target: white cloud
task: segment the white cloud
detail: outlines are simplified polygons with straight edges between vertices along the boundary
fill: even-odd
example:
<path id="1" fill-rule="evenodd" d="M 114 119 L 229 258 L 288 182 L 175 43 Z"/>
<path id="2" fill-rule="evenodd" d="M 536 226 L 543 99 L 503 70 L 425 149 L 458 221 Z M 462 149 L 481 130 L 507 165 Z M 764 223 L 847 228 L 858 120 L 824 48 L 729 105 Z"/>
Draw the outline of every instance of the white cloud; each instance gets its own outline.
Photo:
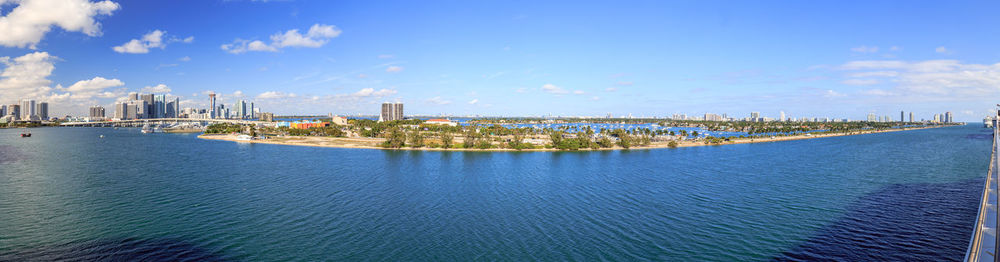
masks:
<path id="1" fill-rule="evenodd" d="M 893 51 L 898 51 L 902 50 L 902 48 L 898 46 L 893 46 L 888 50 Z"/>
<path id="2" fill-rule="evenodd" d="M 572 92 L 574 93 L 572 94 L 580 95 L 585 94 L 585 92 L 581 90 L 576 90 Z"/>
<path id="3" fill-rule="evenodd" d="M 823 94 L 823 96 L 830 98 L 839 97 L 843 97 L 847 95 L 843 94 L 837 92 L 833 90 L 826 90 Z"/>
<path id="4" fill-rule="evenodd" d="M 401 72 L 403 69 L 403 67 L 397 66 L 388 66 L 385 71 L 388 72 L 392 73 Z"/>
<path id="5" fill-rule="evenodd" d="M 365 78 L 369 77 L 365 74 L 362 73 L 357 76 L 359 78 Z"/>
<path id="6" fill-rule="evenodd" d="M 270 36 L 271 43 L 269 44 L 259 40 L 245 40 L 237 38 L 233 43 L 221 45 L 221 49 L 233 54 L 240 54 L 249 51 L 258 51 L 275 52 L 282 48 L 289 47 L 298 47 L 317 48 L 326 44 L 330 39 L 338 37 L 342 31 L 338 28 L 332 25 L 314 24 L 304 35 L 300 33 L 298 29 L 293 29 L 280 33 L 275 34 Z"/>
<path id="7" fill-rule="evenodd" d="M 144 35 L 139 39 L 133 39 L 119 46 L 111 47 L 114 51 L 119 53 L 140 54 L 148 53 L 150 48 L 157 48 L 164 49 L 168 43 L 177 42 L 189 43 L 193 42 L 193 37 L 189 37 L 184 39 L 180 39 L 175 37 L 166 36 L 166 32 L 167 31 L 155 30 Z"/>
<path id="8" fill-rule="evenodd" d="M 552 84 L 546 84 L 541 87 L 542 91 L 553 94 L 565 94 L 569 93 L 568 91 L 561 88 Z"/>
<path id="9" fill-rule="evenodd" d="M 468 104 L 473 105 L 477 104 L 480 101 L 477 99 L 472 99 L 472 100 L 468 102 Z"/>
<path id="10" fill-rule="evenodd" d="M 178 60 L 183 62 L 187 62 L 191 61 L 191 58 L 189 56 L 185 56 L 178 59 Z"/>
<path id="11" fill-rule="evenodd" d="M 34 49 L 44 36 L 48 32 L 54 27 L 58 27 L 70 32 L 81 32 L 89 36 L 97 36 L 101 34 L 100 25 L 94 18 L 100 15 L 110 15 L 119 8 L 119 4 L 109 1 L 91 2 L 87 0 L 64 0 L 60 1 L 46 0 L 22 0 L 18 1 L 9 0 L 0 2 L 0 7 L 6 4 L 16 4 L 17 6 L 7 12 L 5 16 L 0 17 L 0 45 L 10 47 L 26 47 Z"/>
<path id="12" fill-rule="evenodd" d="M 885 82 L 894 84 L 894 89 L 886 92 L 910 96 L 930 96 L 938 100 L 953 98 L 973 98 L 1000 94 L 1000 63 L 991 65 L 975 64 L 964 64 L 956 60 L 929 60 L 916 62 L 896 61 L 854 61 L 844 64 L 840 68 L 845 70 L 862 71 L 851 75 L 864 75 L 879 76 L 884 78 Z M 896 73 L 886 73 L 890 71 Z"/>
<path id="13" fill-rule="evenodd" d="M 939 53 L 944 54 L 950 53 L 950 50 L 943 46 L 942 46 L 935 48 L 935 52 Z"/>
<path id="14" fill-rule="evenodd" d="M 634 83 L 630 81 L 620 81 L 615 84 L 617 86 L 632 86 Z"/>
<path id="15" fill-rule="evenodd" d="M 600 97 L 598 96 L 595 96 L 591 97 L 591 99 L 592 100 L 596 101 L 600 99 Z"/>
<path id="16" fill-rule="evenodd" d="M 848 79 L 841 82 L 842 84 L 851 85 L 861 86 L 868 85 L 873 85 L 878 84 L 881 82 L 879 80 L 875 79 Z"/>
<path id="17" fill-rule="evenodd" d="M 437 96 L 427 100 L 428 103 L 438 105 L 446 105 L 451 103 L 451 101 L 444 99 L 439 96 Z"/>
<path id="18" fill-rule="evenodd" d="M 850 74 L 849 77 L 859 78 L 872 77 L 894 77 L 899 75 L 899 73 L 895 71 L 874 71 L 870 72 L 862 72 Z"/>
<path id="19" fill-rule="evenodd" d="M 256 98 L 259 99 L 276 99 L 293 98 L 297 97 L 297 95 L 293 93 L 287 93 L 275 91 L 270 91 L 259 94 Z"/>
<path id="20" fill-rule="evenodd" d="M 53 61 L 59 58 L 50 55 L 46 52 L 36 52 L 14 58 L 6 57 L 0 57 L 0 63 L 4 64 L 5 68 L 0 75 L 0 103 L 15 101 L 22 98 L 40 98 L 48 94 L 51 90 L 50 85 L 51 81 L 47 79 L 55 68 Z"/>
<path id="21" fill-rule="evenodd" d="M 159 84 L 155 86 L 147 86 L 141 89 L 141 92 L 148 93 L 169 93 L 172 91 L 169 87 L 164 84 Z"/>
<path id="22" fill-rule="evenodd" d="M 862 53 L 874 53 L 878 52 L 879 48 L 876 46 L 869 47 L 867 46 L 858 46 L 860 47 L 851 48 L 852 53 L 853 52 Z"/>
<path id="23" fill-rule="evenodd" d="M 102 77 L 96 77 L 89 80 L 81 80 L 66 88 L 60 88 L 61 90 L 69 93 L 72 99 L 85 100 L 92 99 L 96 97 L 109 98 L 116 96 L 116 93 L 103 91 L 106 89 L 112 87 L 119 87 L 124 86 L 123 82 L 117 79 L 106 79 Z"/>
<path id="24" fill-rule="evenodd" d="M 221 46 L 221 49 L 233 54 L 240 54 L 249 51 L 277 52 L 278 49 L 269 45 L 268 45 L 261 41 L 257 40 L 252 41 L 240 39 L 236 39 L 233 43 L 229 44 L 225 44 Z"/>
<path id="25" fill-rule="evenodd" d="M 892 92 L 891 92 L 880 89 L 872 89 L 870 90 L 866 90 L 860 93 L 867 95 L 880 96 L 892 96 L 897 94 Z"/>
<path id="26" fill-rule="evenodd" d="M 352 96 L 359 97 L 383 97 L 395 94 L 398 92 L 396 90 L 386 89 L 381 89 L 376 91 L 374 88 L 364 88 L 352 94 Z"/>
<path id="27" fill-rule="evenodd" d="M 615 92 L 619 89 L 614 87 L 608 87 L 610 88 L 606 88 L 605 91 L 608 92 Z"/>

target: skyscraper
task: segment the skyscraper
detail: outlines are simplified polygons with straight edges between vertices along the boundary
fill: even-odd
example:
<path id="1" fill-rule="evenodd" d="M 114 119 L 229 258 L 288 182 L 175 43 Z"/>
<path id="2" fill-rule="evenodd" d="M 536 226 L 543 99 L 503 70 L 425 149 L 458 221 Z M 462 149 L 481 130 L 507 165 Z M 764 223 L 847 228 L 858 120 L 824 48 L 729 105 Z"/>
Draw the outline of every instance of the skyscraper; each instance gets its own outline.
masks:
<path id="1" fill-rule="evenodd" d="M 37 116 L 36 107 L 36 101 L 29 99 L 24 99 L 20 101 L 21 116 L 20 117 L 21 120 L 33 120 L 32 117 Z"/>
<path id="2" fill-rule="evenodd" d="M 246 118 L 247 112 L 247 104 L 245 100 L 239 100 L 236 106 L 235 111 L 236 109 L 237 118 L 241 119 Z"/>
<path id="3" fill-rule="evenodd" d="M 403 103 L 398 103 L 400 102 L 394 103 L 386 102 L 382 104 L 380 117 L 378 121 L 386 121 L 403 120 Z"/>
<path id="4" fill-rule="evenodd" d="M 154 94 L 142 94 L 140 99 L 146 103 L 141 110 L 137 110 L 136 117 L 141 118 L 153 118 L 155 115 L 154 104 L 155 106 L 154 99 Z M 142 112 L 141 114 L 138 112 Z"/>
<path id="5" fill-rule="evenodd" d="M 41 102 L 37 104 L 37 108 L 36 112 L 40 120 L 47 120 L 49 119 L 48 108 L 48 103 L 46 102 Z"/>
<path id="6" fill-rule="evenodd" d="M 137 92 L 130 92 L 128 96 L 128 100 L 139 100 L 139 96 Z"/>
<path id="7" fill-rule="evenodd" d="M 899 121 L 901 122 L 905 121 L 904 112 L 905 111 L 901 111 L 900 114 L 900 115 Z"/>
<path id="8" fill-rule="evenodd" d="M 909 114 L 909 122 L 914 122 L 914 114 L 915 113 L 911 112 Z"/>
<path id="9" fill-rule="evenodd" d="M 105 116 L 105 111 L 104 107 L 97 105 L 90 107 L 89 113 L 89 117 L 92 118 L 104 118 Z"/>
<path id="10" fill-rule="evenodd" d="M 211 93 L 209 94 L 210 100 L 210 118 L 217 118 L 216 105 L 216 95 L 215 93 Z"/>
<path id="11" fill-rule="evenodd" d="M 953 116 L 951 111 L 945 113 L 945 120 L 944 122 L 948 123 L 952 123 L 953 121 Z"/>
<path id="12" fill-rule="evenodd" d="M 780 111 L 779 117 L 779 121 L 783 122 L 786 121 L 785 111 L 784 113 L 784 111 Z"/>
<path id="13" fill-rule="evenodd" d="M 867 116 L 867 121 L 870 122 L 877 122 L 877 116 L 873 113 L 869 113 Z"/>
<path id="14" fill-rule="evenodd" d="M 20 106 L 16 104 L 12 104 L 7 106 L 7 115 L 8 115 L 12 116 L 15 120 L 20 118 L 21 113 L 20 112 Z"/>
<path id="15" fill-rule="evenodd" d="M 152 110 L 153 114 L 153 118 L 163 118 L 165 117 L 166 109 L 166 96 L 164 95 L 154 95 L 154 109 Z"/>

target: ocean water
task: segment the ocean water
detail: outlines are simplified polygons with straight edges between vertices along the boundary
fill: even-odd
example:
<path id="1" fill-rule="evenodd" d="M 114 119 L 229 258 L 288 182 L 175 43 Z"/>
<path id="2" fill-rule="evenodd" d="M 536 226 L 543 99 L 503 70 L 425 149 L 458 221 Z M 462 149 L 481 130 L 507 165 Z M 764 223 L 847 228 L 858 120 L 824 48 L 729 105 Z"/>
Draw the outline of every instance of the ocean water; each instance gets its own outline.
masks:
<path id="1" fill-rule="evenodd" d="M 434 152 L 317 148 L 199 140 L 192 134 L 142 134 L 136 129 L 88 128 L 32 128 L 33 138 L 18 138 L 20 130 L 0 129 L 0 261 L 47 260 L 340 261 L 512 260 L 715 261 L 755 260 L 948 261 L 962 259 L 969 240 L 990 153 L 990 131 L 975 125 L 956 127 L 769 143 L 666 149 L 589 152 Z"/>

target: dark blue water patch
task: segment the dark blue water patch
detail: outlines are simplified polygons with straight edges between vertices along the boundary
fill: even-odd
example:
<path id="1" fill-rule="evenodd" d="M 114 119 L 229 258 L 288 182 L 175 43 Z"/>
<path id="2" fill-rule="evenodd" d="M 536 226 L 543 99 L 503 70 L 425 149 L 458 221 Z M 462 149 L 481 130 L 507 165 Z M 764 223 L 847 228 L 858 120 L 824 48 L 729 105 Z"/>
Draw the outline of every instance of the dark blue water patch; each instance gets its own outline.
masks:
<path id="1" fill-rule="evenodd" d="M 8 145 L 0 145 L 0 164 L 9 163 L 14 162 L 20 160 L 21 153 L 19 153 L 16 147 Z"/>
<path id="2" fill-rule="evenodd" d="M 26 248 L 10 251 L 0 251 L 0 261 L 227 261 L 231 260 L 183 240 L 166 238 L 158 239 L 123 238 L 114 240 L 99 240 L 59 245 Z"/>
<path id="3" fill-rule="evenodd" d="M 966 136 L 966 138 L 971 139 L 984 140 L 988 140 L 993 138 L 993 135 L 991 131 L 990 133 L 984 134 L 970 134 Z"/>
<path id="4" fill-rule="evenodd" d="M 803 244 L 774 258 L 775 261 L 958 261 L 963 258 L 971 235 L 984 180 L 973 179 L 955 183 L 936 184 L 932 183 L 906 184 L 894 184 L 867 195 L 851 205 L 842 219 L 819 231 L 818 235 L 808 240 Z"/>

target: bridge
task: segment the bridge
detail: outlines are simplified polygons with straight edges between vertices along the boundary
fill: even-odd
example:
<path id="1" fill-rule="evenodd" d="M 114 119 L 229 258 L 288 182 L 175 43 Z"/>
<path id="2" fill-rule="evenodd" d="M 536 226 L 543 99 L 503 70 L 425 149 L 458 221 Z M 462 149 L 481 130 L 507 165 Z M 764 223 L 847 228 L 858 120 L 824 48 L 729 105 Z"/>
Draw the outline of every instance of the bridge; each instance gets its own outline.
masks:
<path id="1" fill-rule="evenodd" d="M 192 123 L 197 123 L 203 125 L 222 123 L 245 125 L 267 126 L 271 127 L 275 126 L 276 122 L 257 121 L 253 120 L 227 119 L 204 119 L 182 118 L 154 118 L 150 119 L 137 119 L 131 120 L 109 121 L 85 122 L 69 122 L 60 124 L 60 126 L 77 127 L 137 127 L 147 124 L 169 124 Z"/>
<path id="2" fill-rule="evenodd" d="M 998 214 L 998 208 L 1000 204 L 998 196 L 1000 181 L 997 174 L 998 166 L 998 156 L 997 154 L 1000 129 L 997 125 L 993 125 L 994 132 L 991 158 L 987 174 L 975 225 L 971 240 L 966 254 L 965 261 L 975 262 L 982 261 L 999 261 L 997 252 L 1000 251 L 1000 238 L 997 237 L 997 230 L 1000 223 L 1000 214 Z"/>

